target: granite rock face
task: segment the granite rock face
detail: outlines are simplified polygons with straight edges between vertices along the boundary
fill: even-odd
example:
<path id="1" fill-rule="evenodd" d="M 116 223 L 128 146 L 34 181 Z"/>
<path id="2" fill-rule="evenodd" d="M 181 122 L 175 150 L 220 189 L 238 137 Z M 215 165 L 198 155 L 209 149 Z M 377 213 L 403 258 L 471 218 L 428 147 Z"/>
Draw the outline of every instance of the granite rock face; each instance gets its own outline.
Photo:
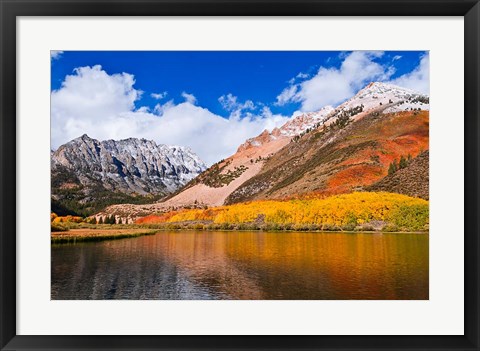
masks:
<path id="1" fill-rule="evenodd" d="M 193 151 L 186 147 L 178 146 L 157 145 L 154 141 L 132 138 L 117 141 L 113 140 L 99 141 L 84 135 L 61 146 L 56 150 L 51 152 L 51 189 L 52 211 L 63 215 L 68 214 L 89 215 L 109 205 L 119 203 L 152 203 L 174 192 L 196 177 L 206 169 L 206 165 Z"/>
<path id="2" fill-rule="evenodd" d="M 93 182 L 97 185 L 99 181 L 106 189 L 131 194 L 148 195 L 167 194 L 176 190 L 205 170 L 206 166 L 201 159 L 188 148 L 179 146 L 157 145 L 154 141 L 132 138 L 117 141 L 113 140 L 99 141 L 84 135 L 59 147 L 52 155 L 52 174 L 65 169 L 73 173 L 82 185 L 87 186 Z"/>

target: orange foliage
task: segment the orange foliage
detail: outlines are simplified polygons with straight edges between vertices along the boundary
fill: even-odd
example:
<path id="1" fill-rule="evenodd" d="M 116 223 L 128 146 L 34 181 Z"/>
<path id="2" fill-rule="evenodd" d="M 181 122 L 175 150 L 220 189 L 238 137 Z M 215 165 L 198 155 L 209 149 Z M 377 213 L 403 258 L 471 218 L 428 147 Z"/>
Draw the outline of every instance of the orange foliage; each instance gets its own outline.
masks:
<path id="1" fill-rule="evenodd" d="M 151 215 L 137 219 L 135 223 L 138 224 L 148 224 L 163 223 L 168 221 L 171 217 L 177 213 L 179 212 L 177 211 L 173 211 L 158 215 Z"/>
<path id="2" fill-rule="evenodd" d="M 371 184 L 384 176 L 383 168 L 379 166 L 375 165 L 367 164 L 357 164 L 343 170 L 335 174 L 335 176 L 330 179 L 328 185 L 328 189 L 335 193 L 342 193 L 350 191 L 354 186 L 358 186 L 367 185 Z"/>
<path id="3" fill-rule="evenodd" d="M 220 210 L 220 208 L 211 208 L 207 209 L 185 209 L 177 211 L 172 211 L 168 212 L 158 215 L 151 215 L 137 219 L 135 222 L 137 224 L 156 224 L 160 223 L 173 222 L 177 221 L 178 216 L 181 216 L 181 221 L 200 221 L 209 220 L 215 216 Z"/>
<path id="4" fill-rule="evenodd" d="M 64 216 L 55 216 L 53 219 L 51 214 L 51 219 L 52 223 L 56 224 L 57 223 L 66 223 L 70 222 L 79 223 L 83 222 L 83 218 L 78 216 L 70 216 L 72 215 Z"/>
<path id="5" fill-rule="evenodd" d="M 424 150 L 429 149 L 429 111 L 406 111 L 394 113 L 393 119 L 391 115 L 383 117 L 363 134 L 352 140 L 347 140 L 339 146 L 344 147 L 363 141 L 373 140 L 377 143 L 376 147 L 362 150 L 355 153 L 354 157 L 350 157 L 339 164 L 346 168 L 334 174 L 328 181 L 327 190 L 321 190 L 320 193 L 326 195 L 346 193 L 353 190 L 356 186 L 369 185 L 379 180 L 388 174 L 388 166 L 394 160 L 409 154 L 414 157 Z"/>

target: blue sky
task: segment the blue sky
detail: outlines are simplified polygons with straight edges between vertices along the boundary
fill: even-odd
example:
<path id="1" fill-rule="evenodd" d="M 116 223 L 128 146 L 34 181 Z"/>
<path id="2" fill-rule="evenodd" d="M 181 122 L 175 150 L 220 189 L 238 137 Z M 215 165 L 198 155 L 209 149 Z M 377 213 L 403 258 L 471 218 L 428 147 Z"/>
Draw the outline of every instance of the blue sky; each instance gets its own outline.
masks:
<path id="1" fill-rule="evenodd" d="M 321 66 L 328 68 L 337 68 L 341 65 L 342 59 L 349 52 L 315 51 L 266 51 L 262 52 L 248 51 L 215 51 L 211 52 L 167 51 L 70 51 L 62 53 L 61 59 L 52 60 L 51 89 L 58 90 L 66 76 L 71 74 L 76 67 L 101 65 L 104 70 L 110 74 L 126 72 L 135 75 L 136 88 L 145 92 L 140 100 L 135 102 L 136 107 L 147 106 L 153 108 L 159 102 L 149 94 L 168 91 L 166 98 L 183 101 L 182 92 L 193 94 L 200 105 L 219 115 L 228 117 L 228 113 L 217 100 L 220 96 L 230 93 L 238 97 L 240 101 L 250 100 L 267 104 L 274 113 L 291 114 L 299 108 L 300 103 L 296 102 L 282 106 L 275 106 L 276 97 L 283 88 L 288 85 L 288 81 L 300 73 L 314 75 Z M 424 52 L 412 51 L 390 51 L 374 61 L 380 64 L 392 64 L 397 69 L 391 77 L 393 79 L 410 72 L 417 67 Z"/>
<path id="2" fill-rule="evenodd" d="M 427 93 L 429 88 L 429 57 L 427 52 L 412 51 L 332 52 L 325 51 L 281 52 L 267 51 L 263 52 L 235 51 L 218 52 L 122 51 L 52 51 L 51 70 L 52 144 L 54 148 L 84 133 L 99 139 L 116 139 L 130 137 L 144 137 L 160 143 L 185 145 L 190 147 L 209 163 L 229 155 L 247 138 L 284 123 L 294 115 L 319 109 L 327 104 L 335 106 L 349 98 L 371 81 L 384 81 Z"/>

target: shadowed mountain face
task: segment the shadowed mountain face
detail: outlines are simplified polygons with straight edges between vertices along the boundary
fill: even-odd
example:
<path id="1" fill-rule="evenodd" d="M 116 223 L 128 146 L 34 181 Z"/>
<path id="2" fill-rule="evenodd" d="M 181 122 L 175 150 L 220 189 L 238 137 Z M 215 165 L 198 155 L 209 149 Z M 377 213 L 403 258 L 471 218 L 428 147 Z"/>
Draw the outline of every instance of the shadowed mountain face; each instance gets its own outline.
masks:
<path id="1" fill-rule="evenodd" d="M 62 208 L 67 212 L 72 205 L 86 210 L 90 206 L 94 207 L 105 201 L 112 203 L 135 201 L 153 201 L 173 192 L 190 181 L 207 168 L 205 164 L 188 148 L 175 146 L 159 145 L 152 141 L 132 138 L 118 141 L 113 140 L 99 141 L 84 135 L 61 146 L 51 155 L 52 189 L 52 199 L 58 212 L 62 212 Z"/>
<path id="2" fill-rule="evenodd" d="M 415 158 L 404 168 L 399 170 L 394 173 L 389 175 L 372 185 L 367 187 L 366 190 L 371 191 L 383 191 L 404 194 L 409 196 L 422 198 L 428 200 L 429 198 L 429 150 L 422 152 Z"/>

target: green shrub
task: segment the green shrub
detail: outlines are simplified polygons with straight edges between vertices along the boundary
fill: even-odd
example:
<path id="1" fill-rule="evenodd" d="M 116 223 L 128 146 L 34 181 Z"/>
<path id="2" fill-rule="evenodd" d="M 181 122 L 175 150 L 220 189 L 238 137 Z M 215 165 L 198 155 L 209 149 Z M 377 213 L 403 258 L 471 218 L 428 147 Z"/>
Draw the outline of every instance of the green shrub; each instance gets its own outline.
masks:
<path id="1" fill-rule="evenodd" d="M 343 229 L 341 230 L 348 231 L 354 231 L 356 226 L 355 224 L 351 223 L 347 224 L 346 224 L 341 227 Z"/>
<path id="2" fill-rule="evenodd" d="M 204 225 L 200 223 L 198 223 L 194 225 L 193 229 L 198 230 L 204 230 Z"/>
<path id="3" fill-rule="evenodd" d="M 386 226 L 382 228 L 382 231 L 387 232 L 398 232 L 399 230 L 399 229 L 396 225 L 392 224 L 387 224 Z"/>
<path id="4" fill-rule="evenodd" d="M 429 209 L 428 204 L 424 205 L 403 205 L 392 211 L 389 218 L 391 222 L 402 230 L 414 231 L 418 231 L 425 230 L 429 223 Z"/>

